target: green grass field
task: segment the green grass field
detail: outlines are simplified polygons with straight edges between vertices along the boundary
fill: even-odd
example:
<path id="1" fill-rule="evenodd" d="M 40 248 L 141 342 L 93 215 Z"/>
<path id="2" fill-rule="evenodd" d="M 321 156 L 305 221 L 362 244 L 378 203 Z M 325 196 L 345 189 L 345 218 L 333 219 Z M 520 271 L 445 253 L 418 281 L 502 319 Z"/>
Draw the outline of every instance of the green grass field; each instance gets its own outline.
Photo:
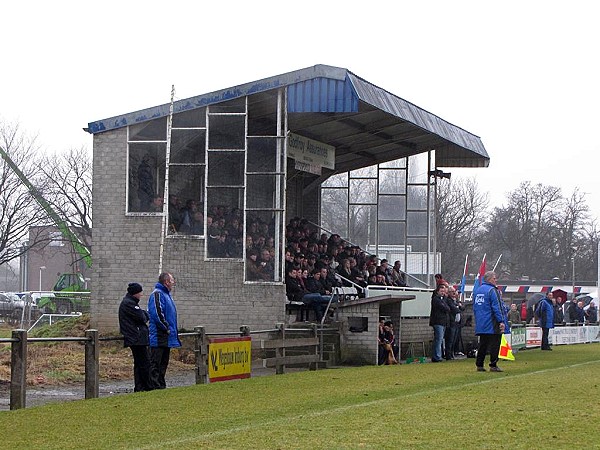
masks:
<path id="1" fill-rule="evenodd" d="M 599 395 L 600 343 L 555 347 L 553 352 L 530 350 L 519 352 L 516 361 L 501 362 L 505 373 L 476 373 L 473 359 L 431 364 L 349 368 L 304 372 L 118 396 L 108 398 L 61 403 L 15 411 L 0 412 L 1 448 L 70 449 L 170 448 L 259 449 L 310 449 L 491 448 L 599 448 L 600 435 L 596 429 L 600 416 L 597 400 Z"/>

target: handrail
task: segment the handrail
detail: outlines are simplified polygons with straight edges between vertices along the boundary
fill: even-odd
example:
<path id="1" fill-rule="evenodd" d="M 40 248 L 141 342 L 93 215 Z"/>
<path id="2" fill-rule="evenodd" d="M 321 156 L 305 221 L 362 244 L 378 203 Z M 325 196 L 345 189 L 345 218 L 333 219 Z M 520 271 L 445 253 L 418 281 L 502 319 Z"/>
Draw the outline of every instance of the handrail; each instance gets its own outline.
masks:
<path id="1" fill-rule="evenodd" d="M 340 274 L 339 273 L 335 273 L 335 276 L 340 278 L 344 281 L 348 282 L 358 290 L 363 291 L 364 289 L 365 288 L 361 286 L 350 280 L 346 278 Z"/>

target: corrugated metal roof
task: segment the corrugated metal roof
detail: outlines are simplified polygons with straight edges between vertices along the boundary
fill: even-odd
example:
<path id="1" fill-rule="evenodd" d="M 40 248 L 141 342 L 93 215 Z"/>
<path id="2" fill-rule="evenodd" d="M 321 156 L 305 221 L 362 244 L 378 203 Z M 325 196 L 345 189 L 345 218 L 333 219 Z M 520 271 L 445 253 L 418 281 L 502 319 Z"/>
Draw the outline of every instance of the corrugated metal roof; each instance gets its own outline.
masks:
<path id="1" fill-rule="evenodd" d="M 289 130 L 327 143 L 336 147 L 336 172 L 342 172 L 435 149 L 437 167 L 486 167 L 489 163 L 489 157 L 479 137 L 460 128 L 366 81 L 346 69 L 322 65 L 311 67 L 175 102 L 174 109 L 176 113 L 206 106 L 245 96 L 271 91 L 283 87 L 287 87 L 288 95 Z M 165 104 L 151 108 L 89 123 L 88 131 L 94 134 L 169 115 L 169 105 Z"/>

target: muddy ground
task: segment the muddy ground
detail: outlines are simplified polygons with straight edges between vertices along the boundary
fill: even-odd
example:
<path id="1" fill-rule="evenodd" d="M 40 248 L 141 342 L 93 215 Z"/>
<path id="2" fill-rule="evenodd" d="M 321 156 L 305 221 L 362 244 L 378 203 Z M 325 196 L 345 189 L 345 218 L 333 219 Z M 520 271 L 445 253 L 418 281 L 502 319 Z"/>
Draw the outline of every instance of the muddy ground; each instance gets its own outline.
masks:
<path id="1" fill-rule="evenodd" d="M 66 385 L 46 385 L 28 386 L 26 393 L 26 408 L 43 405 L 48 403 L 57 402 L 71 401 L 84 399 L 85 395 L 84 383 Z M 121 395 L 133 393 L 133 380 L 105 381 L 101 381 L 99 388 L 100 397 L 108 397 L 116 395 Z M 195 384 L 195 374 L 193 370 L 187 371 L 167 372 L 166 378 L 167 384 L 167 388 L 171 387 L 190 386 Z M 0 411 L 6 411 L 10 410 L 10 385 L 6 382 L 0 382 Z M 270 369 L 259 367 L 252 369 L 252 377 L 259 376 L 266 376 L 275 375 L 275 369 Z M 290 368 L 286 368 L 286 372 L 290 372 L 307 369 Z"/>

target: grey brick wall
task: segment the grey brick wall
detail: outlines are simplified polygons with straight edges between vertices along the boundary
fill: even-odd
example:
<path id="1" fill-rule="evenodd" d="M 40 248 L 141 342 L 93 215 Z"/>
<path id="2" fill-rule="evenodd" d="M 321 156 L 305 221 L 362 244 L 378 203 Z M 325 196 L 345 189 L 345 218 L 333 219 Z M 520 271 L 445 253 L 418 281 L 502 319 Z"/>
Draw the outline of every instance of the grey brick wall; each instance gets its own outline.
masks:
<path id="1" fill-rule="evenodd" d="M 150 294 L 158 278 L 161 228 L 161 217 L 133 217 L 125 215 L 126 203 L 127 160 L 126 128 L 94 135 L 93 226 L 93 243 L 92 300 L 91 304 L 92 324 L 102 332 L 118 329 L 118 306 L 125 292 L 127 283 L 135 280 L 143 285 L 145 294 Z M 285 288 L 283 284 L 273 285 L 252 285 L 243 283 L 243 263 L 238 261 L 204 261 L 204 239 L 177 236 L 165 239 L 163 259 L 163 270 L 172 271 L 178 281 L 173 293 L 177 306 L 180 326 L 190 329 L 197 325 L 205 326 L 207 332 L 224 331 L 237 331 L 242 324 L 254 329 L 273 328 L 275 323 L 284 321 Z"/>

